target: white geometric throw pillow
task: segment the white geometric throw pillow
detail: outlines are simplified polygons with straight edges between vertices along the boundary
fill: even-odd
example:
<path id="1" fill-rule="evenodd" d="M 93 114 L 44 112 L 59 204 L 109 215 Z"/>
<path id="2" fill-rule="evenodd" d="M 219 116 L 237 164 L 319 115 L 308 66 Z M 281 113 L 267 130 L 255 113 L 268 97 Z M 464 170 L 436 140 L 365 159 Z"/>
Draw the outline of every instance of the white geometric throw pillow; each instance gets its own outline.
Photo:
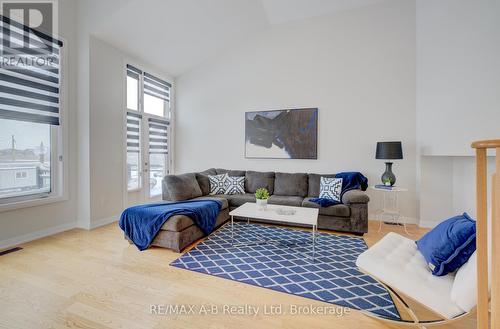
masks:
<path id="1" fill-rule="evenodd" d="M 245 178 L 244 176 L 238 177 L 234 177 L 228 176 L 226 182 L 226 187 L 225 194 L 231 195 L 238 194 L 243 194 L 245 193 L 244 184 Z"/>
<path id="2" fill-rule="evenodd" d="M 339 202 L 342 200 L 340 200 L 342 189 L 342 178 L 333 178 L 321 177 L 320 180 L 320 191 L 319 198 L 323 198 L 328 199 Z"/>
<path id="3" fill-rule="evenodd" d="M 208 175 L 209 180 L 210 184 L 210 195 L 223 194 L 225 193 L 227 185 L 227 181 L 228 175 L 226 172 L 226 174 L 214 175 Z"/>

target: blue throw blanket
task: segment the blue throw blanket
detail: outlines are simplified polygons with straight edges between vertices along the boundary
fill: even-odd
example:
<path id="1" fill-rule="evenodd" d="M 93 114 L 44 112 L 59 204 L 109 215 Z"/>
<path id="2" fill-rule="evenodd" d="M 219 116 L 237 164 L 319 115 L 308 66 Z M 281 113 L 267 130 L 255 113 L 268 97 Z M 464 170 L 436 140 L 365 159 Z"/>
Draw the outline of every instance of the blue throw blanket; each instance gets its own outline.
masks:
<path id="1" fill-rule="evenodd" d="M 345 192 L 355 189 L 360 189 L 364 191 L 368 188 L 368 179 L 364 175 L 359 172 L 342 172 L 336 174 L 334 178 L 342 178 L 342 183 L 341 200 Z M 342 202 L 335 201 L 330 199 L 322 198 L 310 198 L 310 201 L 318 204 L 322 207 L 327 207 L 339 204 Z"/>
<path id="2" fill-rule="evenodd" d="M 348 191 L 355 189 L 360 189 L 364 192 L 368 187 L 368 179 L 364 175 L 359 172 L 343 172 L 335 174 L 335 178 L 343 178 L 342 185 L 342 190 L 341 195 Z"/>
<path id="3" fill-rule="evenodd" d="M 222 206 L 222 202 L 218 200 L 192 200 L 179 202 L 150 204 L 135 206 L 126 209 L 122 214 L 119 223 L 120 228 L 124 231 L 126 236 L 142 251 L 148 248 L 166 221 L 171 217 L 175 215 L 185 215 L 192 219 L 197 226 L 207 235 L 211 233 L 215 227 L 217 217 Z"/>
<path id="4" fill-rule="evenodd" d="M 325 198 L 310 198 L 309 201 L 319 204 L 322 207 L 327 207 L 339 204 L 341 204 L 342 203 L 331 199 Z"/>

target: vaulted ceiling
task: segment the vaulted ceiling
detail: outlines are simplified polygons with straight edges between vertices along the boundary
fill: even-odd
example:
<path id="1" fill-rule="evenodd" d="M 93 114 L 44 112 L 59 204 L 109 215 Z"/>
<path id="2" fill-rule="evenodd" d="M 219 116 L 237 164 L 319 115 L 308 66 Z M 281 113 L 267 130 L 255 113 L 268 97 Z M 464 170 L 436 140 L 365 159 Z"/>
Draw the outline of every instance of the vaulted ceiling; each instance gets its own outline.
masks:
<path id="1" fill-rule="evenodd" d="M 275 25 L 313 17 L 332 14 L 337 12 L 371 4 L 382 0 L 120 0 L 86 0 L 92 20 L 91 29 L 92 34 L 118 48 L 175 76 L 181 75 L 235 43 L 242 42 L 251 35 Z"/>

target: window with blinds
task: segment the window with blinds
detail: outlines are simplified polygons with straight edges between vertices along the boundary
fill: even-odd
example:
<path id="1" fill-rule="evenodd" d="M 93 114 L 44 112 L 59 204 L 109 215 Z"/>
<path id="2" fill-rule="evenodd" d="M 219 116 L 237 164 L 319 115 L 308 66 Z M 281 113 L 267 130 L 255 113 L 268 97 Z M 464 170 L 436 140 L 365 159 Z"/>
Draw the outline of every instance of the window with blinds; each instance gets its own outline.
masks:
<path id="1" fill-rule="evenodd" d="M 4 204 L 62 194 L 62 151 L 60 147 L 62 143 L 61 118 L 61 84 L 62 70 L 61 63 L 63 43 L 51 36 L 24 25 L 5 16 L 0 15 L 0 156 L 0 203 Z"/>
<path id="2" fill-rule="evenodd" d="M 0 52 L 3 61 L 0 70 L 0 118 L 13 120 L 59 125 L 60 99 L 60 50 L 62 46 L 62 42 L 1 15 L 1 22 L 0 34 L 2 38 Z M 40 47 L 28 48 L 24 47 L 26 40 L 32 45 Z"/>
<path id="3" fill-rule="evenodd" d="M 151 154 L 168 154 L 168 130 L 169 122 L 165 120 L 160 120 L 152 118 L 149 118 L 149 152 Z"/>
<path id="4" fill-rule="evenodd" d="M 127 114 L 127 152 L 134 153 L 140 153 L 140 136 L 142 115 L 138 114 L 129 112 Z"/>
<path id="5" fill-rule="evenodd" d="M 170 116 L 170 92 L 171 84 L 148 73 L 144 71 L 144 93 L 143 91 L 144 97 L 144 112 L 150 114 L 155 115 L 160 117 L 164 117 L 168 119 Z"/>
<path id="6" fill-rule="evenodd" d="M 127 109 L 130 110 L 139 111 L 139 105 L 140 107 L 139 98 L 139 93 L 140 83 L 142 75 L 142 71 L 130 65 L 127 65 Z"/>
<path id="7" fill-rule="evenodd" d="M 127 112 L 126 135 L 127 170 L 127 185 L 129 190 L 140 188 L 142 184 L 141 175 L 141 129 L 142 115 L 137 113 Z"/>
<path id="8" fill-rule="evenodd" d="M 142 189 L 141 176 L 144 183 L 144 189 L 149 185 L 148 193 L 149 197 L 155 197 L 161 195 L 162 179 L 168 173 L 169 155 L 169 130 L 171 91 L 172 85 L 168 82 L 129 64 L 126 68 L 127 90 L 127 150 L 128 186 L 129 190 Z"/>

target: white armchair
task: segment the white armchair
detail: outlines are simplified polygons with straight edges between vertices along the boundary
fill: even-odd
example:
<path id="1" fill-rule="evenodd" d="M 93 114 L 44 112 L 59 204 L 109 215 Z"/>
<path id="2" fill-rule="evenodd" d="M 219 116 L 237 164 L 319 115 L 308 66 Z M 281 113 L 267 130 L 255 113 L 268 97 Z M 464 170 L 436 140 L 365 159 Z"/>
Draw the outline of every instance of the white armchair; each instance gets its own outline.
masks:
<path id="1" fill-rule="evenodd" d="M 477 304 L 476 253 L 474 253 L 465 265 L 464 265 L 454 274 L 438 277 L 431 274 L 424 258 L 418 250 L 414 241 L 395 233 L 389 233 L 385 237 L 359 256 L 356 263 L 360 270 L 374 277 L 393 292 L 394 296 L 401 300 L 413 320 L 405 322 L 423 327 L 432 325 L 441 324 L 461 318 L 469 313 Z M 430 321 L 421 321 L 398 293 L 400 293 L 424 306 L 442 317 L 442 320 Z M 389 321 L 395 320 L 385 319 Z"/>

